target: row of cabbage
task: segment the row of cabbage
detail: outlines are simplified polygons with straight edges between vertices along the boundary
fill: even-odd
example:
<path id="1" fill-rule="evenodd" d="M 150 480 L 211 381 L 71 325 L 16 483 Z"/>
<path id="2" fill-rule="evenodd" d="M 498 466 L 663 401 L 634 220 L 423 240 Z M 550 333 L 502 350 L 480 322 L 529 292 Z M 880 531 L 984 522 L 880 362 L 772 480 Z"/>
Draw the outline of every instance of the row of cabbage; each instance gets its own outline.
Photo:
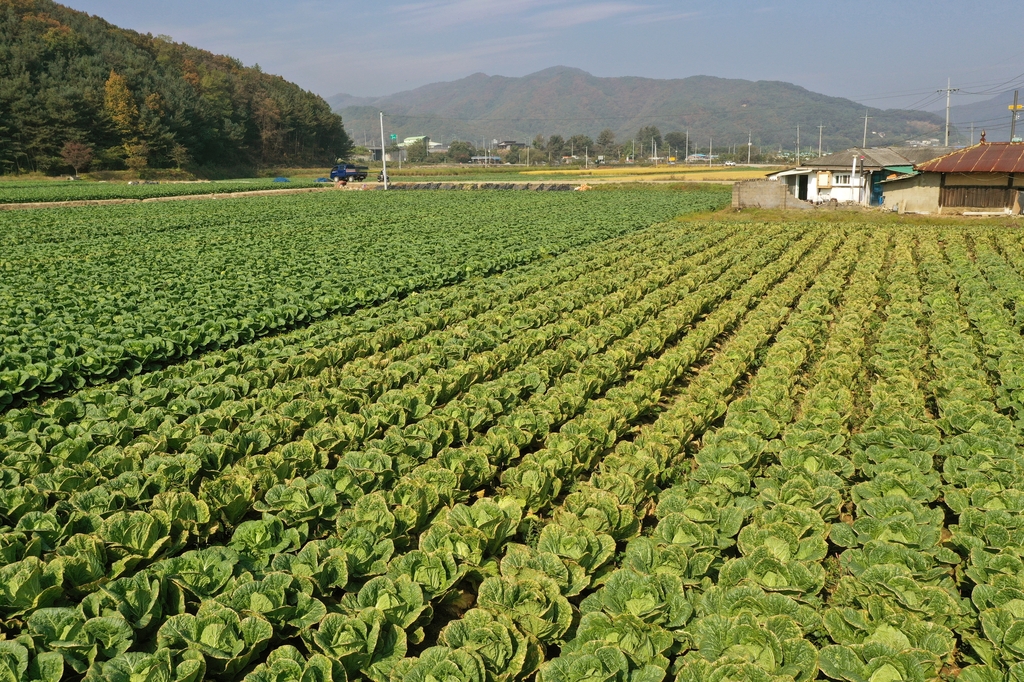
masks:
<path id="1" fill-rule="evenodd" d="M 0 410 L 182 361 L 202 352 L 228 348 L 337 314 L 529 263 L 582 246 L 634 232 L 683 212 L 718 208 L 727 198 L 720 189 L 689 192 L 605 192 L 580 194 L 479 192 L 471 195 L 387 193 L 333 193 L 213 202 L 192 202 L 3 213 L 0 222 Z"/>
<path id="2" fill-rule="evenodd" d="M 85 416 L 65 407 L 15 413 L 8 436 L 35 445 L 4 457 L 8 516 L 20 516 L 4 538 L 6 592 L 0 598 L 7 622 L 25 631 L 14 650 L 30 653 L 46 639 L 86 652 L 76 661 L 62 645 L 23 660 L 41 676 L 60 651 L 66 664 L 81 673 L 115 676 L 117 670 L 146 665 L 164 666 L 168 644 L 158 656 L 143 651 L 176 614 L 224 633 L 224 646 L 237 648 L 246 609 L 235 609 L 236 618 L 221 612 L 210 622 L 194 608 L 245 583 L 261 595 L 288 573 L 288 586 L 272 589 L 285 601 L 338 612 L 341 592 L 371 594 L 391 583 L 368 581 L 401 561 L 417 574 L 421 593 L 439 569 L 458 569 L 434 600 L 441 609 L 455 586 L 475 575 L 465 561 L 452 566 L 453 551 L 440 551 L 445 542 L 458 542 L 464 534 L 443 534 L 436 513 L 495 482 L 507 461 L 517 459 L 517 442 L 539 441 L 639 365 L 671 344 L 704 314 L 734 292 L 735 301 L 704 322 L 694 346 L 673 356 L 680 373 L 765 290 L 809 245 L 811 240 L 752 280 L 750 275 L 785 251 L 793 236 L 773 227 L 728 237 L 728 231 L 708 234 L 680 228 L 677 250 L 695 254 L 678 261 L 666 259 L 647 278 L 638 276 L 665 245 L 653 237 L 616 296 L 604 291 L 581 317 L 541 326 L 536 317 L 521 330 L 519 344 L 504 344 L 507 351 L 530 351 L 511 361 L 506 353 L 487 352 L 424 374 L 424 380 L 384 402 L 371 400 L 367 410 L 346 412 L 352 398 L 336 401 L 339 412 L 299 441 L 273 447 L 259 445 L 230 464 L 209 459 L 195 470 L 197 448 L 166 457 L 131 450 L 132 445 L 175 444 L 163 434 L 135 434 L 140 425 L 117 424 L 117 433 L 137 442 L 127 445 L 73 445 L 84 424 L 96 438 L 97 410 Z M 212 662 L 213 673 L 235 674 L 266 641 L 235 657 L 206 649 L 202 663 L 192 655 L 200 642 L 192 638 L 176 665 L 187 676 Z M 369 425 L 359 443 L 328 442 L 323 433 L 343 431 L 354 419 Z M 614 270 L 595 270 L 594 280 L 631 270 L 625 247 L 616 244 L 620 261 Z M 481 356 L 501 369 L 500 376 L 475 393 L 464 389 L 486 379 Z M 96 633 L 102 624 L 120 627 L 115 645 L 99 647 Z M 276 616 L 257 618 L 258 624 L 274 623 L 275 639 L 288 640 L 290 628 Z M 435 549 L 406 551 L 429 531 L 439 536 Z M 475 517 L 510 506 L 484 500 L 472 505 Z M 358 671 L 366 663 L 333 650 L 333 660 Z M 445 403 L 444 413 L 435 409 L 433 429 L 422 428 L 432 406 Z M 658 366 L 651 376 L 666 385 L 674 379 Z M 530 467 L 524 464 L 503 471 L 519 471 L 528 486 Z M 423 337 L 446 345 L 444 330 Z M 388 362 L 384 352 L 360 371 Z M 154 598 L 142 606 L 138 589 L 148 590 Z M 200 432 L 210 425 L 196 420 L 186 426 Z M 125 421 L 126 406 L 106 420 Z M 263 425 L 257 419 L 240 433 Z"/>

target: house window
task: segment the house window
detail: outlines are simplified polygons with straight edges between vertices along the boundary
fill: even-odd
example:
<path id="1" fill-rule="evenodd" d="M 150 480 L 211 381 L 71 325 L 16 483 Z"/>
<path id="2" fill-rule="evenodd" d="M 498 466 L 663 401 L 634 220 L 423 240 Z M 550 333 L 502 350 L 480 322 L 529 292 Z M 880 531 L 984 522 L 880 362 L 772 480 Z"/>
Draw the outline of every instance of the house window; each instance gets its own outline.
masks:
<path id="1" fill-rule="evenodd" d="M 834 174 L 832 177 L 833 185 L 849 185 L 851 176 L 850 174 Z"/>

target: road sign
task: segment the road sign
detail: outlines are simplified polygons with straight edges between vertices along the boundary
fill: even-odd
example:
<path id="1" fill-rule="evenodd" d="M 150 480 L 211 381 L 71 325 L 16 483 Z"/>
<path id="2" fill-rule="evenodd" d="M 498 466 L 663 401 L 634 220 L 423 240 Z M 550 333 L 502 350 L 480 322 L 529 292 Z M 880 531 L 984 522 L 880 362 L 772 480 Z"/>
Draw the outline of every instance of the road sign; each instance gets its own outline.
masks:
<path id="1" fill-rule="evenodd" d="M 390 134 L 390 137 L 391 141 L 396 141 L 397 139 L 397 134 Z"/>
<path id="2" fill-rule="evenodd" d="M 1024 110 L 1024 104 L 1019 104 L 1017 105 L 1010 105 L 1009 104 L 1008 109 L 1012 111 L 1017 111 Z"/>

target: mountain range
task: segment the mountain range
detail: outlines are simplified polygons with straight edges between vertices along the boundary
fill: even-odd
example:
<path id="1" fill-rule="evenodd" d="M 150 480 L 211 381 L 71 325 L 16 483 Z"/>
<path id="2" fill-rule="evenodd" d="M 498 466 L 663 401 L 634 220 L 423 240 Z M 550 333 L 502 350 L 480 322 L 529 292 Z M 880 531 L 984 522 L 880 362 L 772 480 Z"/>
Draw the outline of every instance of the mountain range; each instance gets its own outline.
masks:
<path id="1" fill-rule="evenodd" d="M 605 128 L 613 131 L 620 143 L 631 139 L 642 126 L 655 125 L 664 133 L 689 131 L 692 142 L 706 148 L 713 137 L 716 146 L 745 145 L 749 132 L 755 145 L 794 147 L 799 125 L 802 149 L 817 148 L 819 125 L 823 126 L 823 148 L 834 150 L 862 144 L 865 115 L 869 116 L 869 146 L 885 146 L 910 140 L 940 138 L 945 119 L 930 112 L 867 108 L 851 100 L 823 95 L 789 83 L 696 76 L 680 79 L 656 79 L 636 77 L 597 77 L 579 69 L 557 66 L 522 77 L 489 76 L 480 72 L 456 81 L 436 83 L 382 97 L 369 98 L 340 94 L 326 100 L 344 118 L 346 128 L 356 144 L 380 142 L 379 110 L 386 113 L 385 131 L 399 136 L 427 135 L 444 143 L 458 138 L 477 143 L 494 139 L 528 141 L 537 136 L 585 134 L 594 137 Z"/>

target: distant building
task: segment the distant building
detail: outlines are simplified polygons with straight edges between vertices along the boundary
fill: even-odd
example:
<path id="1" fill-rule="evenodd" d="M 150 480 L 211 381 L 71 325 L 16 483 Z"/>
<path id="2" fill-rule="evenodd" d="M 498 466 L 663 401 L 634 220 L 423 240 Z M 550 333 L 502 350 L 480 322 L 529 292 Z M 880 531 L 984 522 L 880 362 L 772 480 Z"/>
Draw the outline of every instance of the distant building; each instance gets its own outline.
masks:
<path id="1" fill-rule="evenodd" d="M 502 157 L 498 156 L 471 156 L 471 163 L 488 164 L 499 164 L 503 163 Z"/>
<path id="2" fill-rule="evenodd" d="M 891 176 L 882 182 L 886 204 L 896 207 L 902 213 L 953 213 L 967 210 L 992 211 L 1020 209 L 1021 196 L 1024 191 L 1024 143 L 994 142 L 975 145 L 917 164 L 907 172 Z"/>
<path id="3" fill-rule="evenodd" d="M 383 156 L 389 162 L 407 161 L 407 153 L 404 148 L 400 148 L 396 151 L 390 151 L 383 155 L 381 147 L 377 146 L 378 147 L 368 147 L 369 156 L 369 160 L 375 162 L 381 162 Z"/>
<path id="4" fill-rule="evenodd" d="M 500 151 L 507 151 L 525 148 L 528 145 L 515 141 L 501 141 L 496 144 L 495 148 Z"/>
<path id="5" fill-rule="evenodd" d="M 418 136 L 407 137 L 400 143 L 396 146 L 403 148 L 410 146 L 419 142 L 425 142 L 429 150 L 430 140 L 429 136 L 422 135 Z"/>
<path id="6" fill-rule="evenodd" d="M 915 164 L 937 157 L 952 150 L 948 147 L 883 147 L 879 148 L 854 148 L 806 161 L 798 167 L 770 174 L 768 179 L 786 183 L 792 194 L 800 200 L 816 203 L 836 202 L 869 205 L 882 205 L 884 198 L 882 182 L 889 177 L 912 172 Z"/>

